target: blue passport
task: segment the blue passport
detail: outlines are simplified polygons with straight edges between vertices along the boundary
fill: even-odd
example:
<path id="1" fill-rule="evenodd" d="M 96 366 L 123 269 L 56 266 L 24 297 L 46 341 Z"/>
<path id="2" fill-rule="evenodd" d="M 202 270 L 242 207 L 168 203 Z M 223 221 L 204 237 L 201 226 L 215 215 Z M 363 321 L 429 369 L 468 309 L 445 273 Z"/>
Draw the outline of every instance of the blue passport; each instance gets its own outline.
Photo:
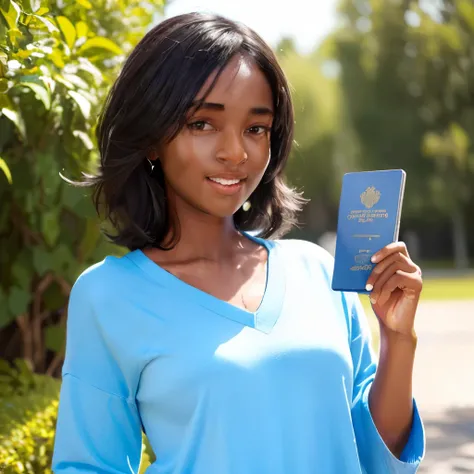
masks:
<path id="1" fill-rule="evenodd" d="M 365 287 L 367 280 L 375 265 L 371 263 L 372 255 L 387 245 L 398 240 L 401 213 L 406 177 L 405 171 L 400 169 L 346 173 L 343 178 L 339 208 L 332 289 L 339 291 L 357 292 L 367 294 Z"/>

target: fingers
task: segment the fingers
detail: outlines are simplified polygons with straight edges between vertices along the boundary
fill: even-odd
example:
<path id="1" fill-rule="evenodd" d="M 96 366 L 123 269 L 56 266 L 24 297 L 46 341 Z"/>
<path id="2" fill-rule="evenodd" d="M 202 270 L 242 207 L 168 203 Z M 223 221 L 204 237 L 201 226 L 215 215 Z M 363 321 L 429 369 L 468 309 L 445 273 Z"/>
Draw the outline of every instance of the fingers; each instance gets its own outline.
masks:
<path id="1" fill-rule="evenodd" d="M 372 303 L 384 304 L 390 297 L 390 292 L 397 288 L 402 289 L 407 296 L 411 295 L 413 289 L 421 291 L 422 282 L 421 275 L 421 270 L 410 258 L 406 246 L 403 242 L 396 242 L 385 247 L 374 255 L 379 263 L 375 267 L 372 272 L 367 281 L 366 289 L 371 292 L 370 298 Z M 410 279 L 403 278 L 408 274 Z"/>
<path id="2" fill-rule="evenodd" d="M 367 291 L 371 291 L 371 289 L 375 289 L 375 283 L 378 279 L 383 284 L 393 274 L 399 269 L 409 272 L 418 270 L 418 267 L 404 254 L 398 252 L 388 256 L 385 259 L 375 266 L 367 281 L 366 286 Z"/>
<path id="3" fill-rule="evenodd" d="M 414 299 L 420 294 L 422 287 L 422 282 L 421 278 L 417 272 L 408 272 L 398 269 L 396 273 L 389 277 L 387 281 L 383 284 L 375 297 L 377 304 L 383 306 L 389 299 L 391 295 L 397 288 L 403 291 L 406 297 Z"/>
<path id="4" fill-rule="evenodd" d="M 408 273 L 412 273 L 416 272 L 416 266 L 409 261 L 404 255 L 403 258 L 395 259 L 383 268 L 381 273 L 375 274 L 375 268 L 368 280 L 366 288 L 370 291 L 370 287 L 373 286 L 370 297 L 372 302 L 378 301 L 384 287 L 389 280 L 393 276 L 399 271 L 402 271 Z"/>
<path id="5" fill-rule="evenodd" d="M 389 244 L 374 254 L 371 259 L 372 263 L 378 263 L 380 262 L 392 254 L 399 253 L 404 255 L 409 258 L 409 254 L 405 242 L 394 242 Z"/>

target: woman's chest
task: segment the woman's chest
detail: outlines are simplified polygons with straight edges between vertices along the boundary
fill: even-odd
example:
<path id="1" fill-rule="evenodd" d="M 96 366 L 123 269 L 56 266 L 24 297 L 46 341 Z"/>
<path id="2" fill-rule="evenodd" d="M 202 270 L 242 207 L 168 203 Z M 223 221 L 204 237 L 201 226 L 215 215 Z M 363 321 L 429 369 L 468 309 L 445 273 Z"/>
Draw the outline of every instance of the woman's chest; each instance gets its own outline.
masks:
<path id="1" fill-rule="evenodd" d="M 241 401 L 251 403 L 253 397 L 281 392 L 282 387 L 293 386 L 296 393 L 303 390 L 316 393 L 333 385 L 341 388 L 341 381 L 352 380 L 352 363 L 344 318 L 331 298 L 290 286 L 286 289 L 285 299 L 275 326 L 268 334 L 251 327 L 243 325 L 206 309 L 184 304 L 172 323 L 166 324 L 164 333 L 156 338 L 156 354 L 148 362 L 142 372 L 137 397 L 141 404 L 155 404 L 170 413 L 184 412 L 190 415 L 200 400 L 205 397 L 207 401 L 219 404 L 238 393 Z M 148 344 L 154 345 L 153 340 L 149 338 Z"/>

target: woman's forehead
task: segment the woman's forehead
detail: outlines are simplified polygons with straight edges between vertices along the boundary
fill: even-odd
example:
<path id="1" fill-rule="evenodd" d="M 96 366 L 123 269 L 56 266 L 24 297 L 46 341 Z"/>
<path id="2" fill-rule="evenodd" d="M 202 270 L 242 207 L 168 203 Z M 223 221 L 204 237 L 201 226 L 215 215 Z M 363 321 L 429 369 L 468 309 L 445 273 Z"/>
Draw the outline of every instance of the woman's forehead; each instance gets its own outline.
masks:
<path id="1" fill-rule="evenodd" d="M 273 101 L 271 88 L 266 77 L 259 67 L 252 58 L 244 55 L 238 55 L 231 59 L 221 72 L 217 80 L 213 86 L 212 85 L 216 77 L 217 71 L 213 72 L 206 81 L 195 99 L 199 100 L 203 98 L 212 86 L 211 91 L 206 95 L 206 101 L 211 102 L 223 103 L 234 99 L 251 101 L 258 100 L 263 105 L 271 105 Z"/>

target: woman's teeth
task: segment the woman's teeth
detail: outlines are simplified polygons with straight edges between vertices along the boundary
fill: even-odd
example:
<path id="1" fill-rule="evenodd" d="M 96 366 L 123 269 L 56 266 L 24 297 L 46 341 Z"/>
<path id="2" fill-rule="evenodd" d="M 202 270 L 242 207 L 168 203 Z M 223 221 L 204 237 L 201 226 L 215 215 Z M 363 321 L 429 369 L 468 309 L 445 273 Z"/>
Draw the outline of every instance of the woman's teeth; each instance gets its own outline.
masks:
<path id="1" fill-rule="evenodd" d="M 237 184 L 242 180 L 238 179 L 230 179 L 212 178 L 207 178 L 209 179 L 212 181 L 213 181 L 222 185 L 232 185 Z"/>

